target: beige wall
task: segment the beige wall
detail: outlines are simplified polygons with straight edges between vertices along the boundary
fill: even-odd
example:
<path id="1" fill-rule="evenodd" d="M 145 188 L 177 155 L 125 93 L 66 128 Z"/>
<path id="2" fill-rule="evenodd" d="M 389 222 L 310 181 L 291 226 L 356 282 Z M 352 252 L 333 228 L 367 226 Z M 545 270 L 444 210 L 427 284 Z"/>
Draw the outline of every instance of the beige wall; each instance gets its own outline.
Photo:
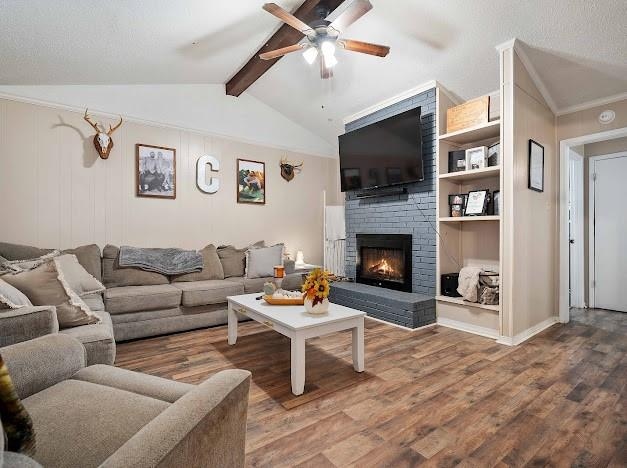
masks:
<path id="1" fill-rule="evenodd" d="M 627 127 L 627 99 L 613 103 L 604 105 L 581 111 L 559 116 L 557 119 L 557 138 L 558 142 L 563 140 L 596 133 Z M 605 110 L 613 110 L 616 114 L 616 118 L 612 123 L 603 125 L 598 122 L 598 115 Z"/>
<path id="2" fill-rule="evenodd" d="M 557 158 L 555 136 L 555 117 L 538 91 L 519 58 L 514 53 L 513 62 L 514 101 L 513 110 L 513 121 L 514 125 L 512 178 L 513 182 L 513 250 L 509 253 L 513 271 L 511 286 L 512 302 L 512 330 L 514 336 L 558 314 L 557 305 L 557 268 L 556 264 L 557 214 Z M 544 146 L 544 174 L 545 182 L 543 193 L 528 189 L 528 164 L 529 138 Z"/>
<path id="3" fill-rule="evenodd" d="M 176 129 L 126 122 L 113 136 L 115 145 L 108 160 L 98 158 L 92 143 L 93 132 L 78 113 L 9 100 L 0 100 L 0 240 L 48 247 L 65 248 L 87 243 L 165 247 L 201 248 L 208 243 L 244 245 L 262 239 L 270 243 L 285 242 L 290 253 L 302 249 L 308 261 L 322 262 L 322 192 L 328 188 L 331 200 L 338 200 L 337 162 L 332 159 L 294 153 Z M 140 143 L 177 148 L 177 200 L 139 198 L 135 196 L 135 143 Z M 267 205 L 263 206 L 236 204 L 236 158 L 252 159 L 266 162 Z M 204 154 L 211 154 L 220 160 L 220 190 L 211 196 L 196 188 L 196 159 Z M 304 161 L 303 171 L 288 183 L 280 177 L 279 161 L 283 155 L 296 162 Z"/>

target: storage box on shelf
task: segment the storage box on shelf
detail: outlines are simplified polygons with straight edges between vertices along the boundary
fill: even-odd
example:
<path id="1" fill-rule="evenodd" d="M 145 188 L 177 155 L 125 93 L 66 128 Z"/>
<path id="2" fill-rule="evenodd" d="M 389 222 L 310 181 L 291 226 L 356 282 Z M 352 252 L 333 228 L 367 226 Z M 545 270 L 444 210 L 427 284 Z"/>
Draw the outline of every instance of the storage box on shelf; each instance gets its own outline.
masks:
<path id="1" fill-rule="evenodd" d="M 501 134 L 500 119 L 454 132 L 446 133 L 446 110 L 455 105 L 446 94 L 440 92 L 438 96 L 438 127 L 440 135 L 438 139 L 437 171 L 438 175 L 437 184 L 437 220 L 439 235 L 437 245 L 437 274 L 438 280 L 436 300 L 438 320 L 486 335 L 496 337 L 500 335 L 501 305 L 487 305 L 467 302 L 460 298 L 449 297 L 441 295 L 439 280 L 441 274 L 457 272 L 464 266 L 476 266 L 501 272 L 500 246 L 501 242 L 501 215 L 492 215 L 452 217 L 449 208 L 449 195 L 466 193 L 470 191 L 487 189 L 491 194 L 501 190 L 501 165 L 484 167 L 479 169 L 469 169 L 457 172 L 449 172 L 449 151 L 464 150 L 481 146 L 488 146 L 500 140 Z"/>

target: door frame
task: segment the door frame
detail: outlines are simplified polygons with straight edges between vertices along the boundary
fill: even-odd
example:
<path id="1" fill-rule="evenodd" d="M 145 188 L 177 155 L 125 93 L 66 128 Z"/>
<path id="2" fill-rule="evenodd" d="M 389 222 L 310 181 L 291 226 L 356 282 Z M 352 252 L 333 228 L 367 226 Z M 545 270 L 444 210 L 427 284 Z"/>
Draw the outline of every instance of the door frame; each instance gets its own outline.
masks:
<path id="1" fill-rule="evenodd" d="M 561 323 L 568 323 L 570 319 L 569 308 L 569 279 L 570 275 L 569 262 L 569 234 L 568 217 L 569 179 L 570 174 L 569 163 L 570 148 L 591 143 L 619 138 L 627 136 L 627 127 L 595 133 L 573 138 L 562 140 L 560 142 L 559 220 L 558 252 L 559 258 L 559 295 L 558 299 L 559 319 Z"/>
<path id="2" fill-rule="evenodd" d="M 585 255 L 584 248 L 584 157 L 572 147 L 569 150 L 569 201 L 571 206 L 570 219 L 570 231 L 569 242 L 572 235 L 575 239 L 574 248 L 569 247 L 570 300 L 570 307 L 576 307 L 581 308 L 585 307 L 585 287 L 584 272 L 585 268 L 584 259 Z M 578 163 L 576 175 L 572 173 L 572 162 Z M 574 187 L 570 186 L 570 181 L 572 176 L 576 176 L 576 183 Z"/>
<path id="3" fill-rule="evenodd" d="M 595 187 L 596 181 L 594 178 L 593 163 L 600 160 L 620 158 L 621 157 L 627 157 L 627 151 L 604 155 L 592 156 L 588 158 L 589 162 L 589 198 L 588 202 L 589 210 L 589 218 L 588 222 L 589 236 L 589 254 L 588 258 L 589 272 L 589 307 L 593 308 L 596 306 L 595 283 L 595 208 Z"/>

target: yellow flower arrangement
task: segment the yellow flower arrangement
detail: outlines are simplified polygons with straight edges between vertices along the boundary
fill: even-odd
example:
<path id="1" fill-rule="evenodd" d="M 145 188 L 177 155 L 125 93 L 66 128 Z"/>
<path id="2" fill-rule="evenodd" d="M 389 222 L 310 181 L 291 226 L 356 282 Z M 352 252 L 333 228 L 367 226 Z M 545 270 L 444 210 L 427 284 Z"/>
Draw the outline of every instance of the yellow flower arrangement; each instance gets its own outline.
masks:
<path id="1" fill-rule="evenodd" d="M 330 272 L 317 268 L 312 271 L 307 277 L 302 287 L 302 291 L 304 292 L 307 298 L 311 300 L 314 306 L 322 301 L 329 296 L 330 286 L 329 278 Z"/>

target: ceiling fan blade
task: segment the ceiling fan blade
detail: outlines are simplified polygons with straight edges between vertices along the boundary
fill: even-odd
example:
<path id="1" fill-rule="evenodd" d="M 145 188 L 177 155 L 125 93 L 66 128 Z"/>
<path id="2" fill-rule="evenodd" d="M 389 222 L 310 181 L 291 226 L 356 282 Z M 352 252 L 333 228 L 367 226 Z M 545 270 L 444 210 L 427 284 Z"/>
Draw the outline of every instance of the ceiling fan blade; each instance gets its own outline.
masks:
<path id="1" fill-rule="evenodd" d="M 263 5 L 263 9 L 268 12 L 280 19 L 280 20 L 304 34 L 310 34 L 313 32 L 312 28 L 302 21 L 294 16 L 290 13 L 274 3 L 267 3 Z"/>
<path id="2" fill-rule="evenodd" d="M 347 39 L 343 39 L 337 42 L 341 46 L 345 49 L 351 51 L 356 52 L 383 57 L 387 56 L 390 50 L 390 47 L 376 44 L 353 40 Z"/>
<path id="3" fill-rule="evenodd" d="M 259 55 L 260 59 L 265 60 L 269 60 L 277 58 L 285 55 L 302 49 L 305 45 L 298 43 L 293 45 L 266 52 Z"/>
<path id="4" fill-rule="evenodd" d="M 369 0 L 356 0 L 329 25 L 338 32 L 343 32 L 347 28 L 373 8 L 373 7 Z"/>

